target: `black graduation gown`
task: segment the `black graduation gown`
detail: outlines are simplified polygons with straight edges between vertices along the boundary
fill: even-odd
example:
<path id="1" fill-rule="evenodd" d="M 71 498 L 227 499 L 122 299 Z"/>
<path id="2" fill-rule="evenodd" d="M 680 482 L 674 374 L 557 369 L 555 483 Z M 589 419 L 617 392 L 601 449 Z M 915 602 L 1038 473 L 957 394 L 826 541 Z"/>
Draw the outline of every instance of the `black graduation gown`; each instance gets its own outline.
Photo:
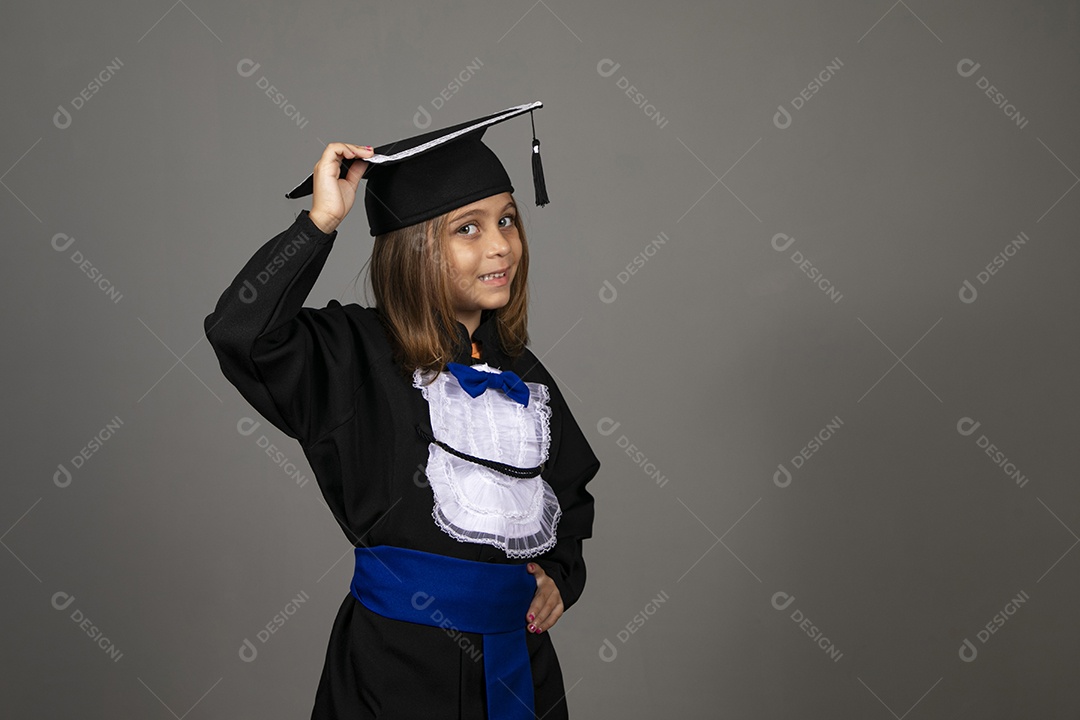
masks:
<path id="1" fill-rule="evenodd" d="M 232 282 L 203 324 L 224 375 L 265 419 L 299 442 L 332 513 L 353 546 L 391 545 L 476 561 L 521 563 L 493 545 L 458 541 L 437 528 L 432 516 L 433 494 L 424 477 L 429 447 L 413 426 L 429 419 L 428 403 L 394 362 L 388 337 L 374 309 L 332 300 L 322 309 L 302 307 L 329 254 L 338 231 L 324 234 L 303 210 L 290 227 L 260 247 Z M 344 587 L 345 597 L 334 621 L 312 715 L 312 719 L 486 718 L 481 636 L 384 618 L 361 605 Z M 512 363 L 503 355 L 491 311 L 485 310 L 473 338 L 480 342 L 482 359 L 473 359 L 467 328 L 458 322 L 461 344 L 456 361 L 463 364 L 486 363 L 549 387 L 551 408 L 549 457 L 542 476 L 557 494 L 562 510 L 555 547 L 534 559 L 554 580 L 567 610 L 580 597 L 586 578 L 581 542 L 592 535 L 593 499 L 586 487 L 600 466 L 550 373 L 528 348 Z M 537 716 L 550 720 L 567 717 L 562 674 L 549 634 L 526 633 L 534 684 Z"/>

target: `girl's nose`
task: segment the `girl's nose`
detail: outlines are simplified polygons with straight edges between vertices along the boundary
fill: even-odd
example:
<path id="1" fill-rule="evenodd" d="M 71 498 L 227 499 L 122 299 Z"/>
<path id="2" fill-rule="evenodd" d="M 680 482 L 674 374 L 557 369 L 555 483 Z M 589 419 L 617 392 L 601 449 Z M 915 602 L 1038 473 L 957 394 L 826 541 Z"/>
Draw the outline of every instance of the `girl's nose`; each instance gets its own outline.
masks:
<path id="1" fill-rule="evenodd" d="M 489 251 L 495 254 L 504 254 L 510 251 L 510 244 L 506 238 L 499 232 L 495 232 L 492 238 L 489 242 Z"/>

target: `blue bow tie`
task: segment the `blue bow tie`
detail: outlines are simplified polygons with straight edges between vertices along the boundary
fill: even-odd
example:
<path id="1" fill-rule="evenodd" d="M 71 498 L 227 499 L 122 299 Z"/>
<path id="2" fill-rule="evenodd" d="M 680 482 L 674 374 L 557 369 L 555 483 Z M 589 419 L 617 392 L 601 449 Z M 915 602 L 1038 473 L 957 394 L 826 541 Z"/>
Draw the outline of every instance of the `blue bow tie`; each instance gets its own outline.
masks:
<path id="1" fill-rule="evenodd" d="M 477 397 L 489 388 L 496 388 L 501 390 L 512 399 L 527 407 L 530 395 L 529 389 L 519 376 L 510 371 L 494 373 L 474 369 L 470 366 L 454 362 L 449 362 L 446 367 L 457 379 L 461 387 L 473 398 Z"/>

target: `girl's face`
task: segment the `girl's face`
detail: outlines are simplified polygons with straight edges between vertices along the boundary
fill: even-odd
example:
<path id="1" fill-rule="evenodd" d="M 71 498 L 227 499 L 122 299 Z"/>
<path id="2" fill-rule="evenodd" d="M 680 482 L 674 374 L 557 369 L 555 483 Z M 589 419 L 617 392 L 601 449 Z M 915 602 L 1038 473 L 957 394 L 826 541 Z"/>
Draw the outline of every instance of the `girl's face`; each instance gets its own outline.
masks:
<path id="1" fill-rule="evenodd" d="M 521 241 L 514 221 L 517 211 L 510 193 L 506 192 L 477 201 L 457 209 L 451 213 L 445 230 L 444 245 L 455 312 L 458 319 L 472 332 L 478 326 L 481 310 L 500 308 L 509 302 L 511 282 L 514 277 L 522 250 Z"/>

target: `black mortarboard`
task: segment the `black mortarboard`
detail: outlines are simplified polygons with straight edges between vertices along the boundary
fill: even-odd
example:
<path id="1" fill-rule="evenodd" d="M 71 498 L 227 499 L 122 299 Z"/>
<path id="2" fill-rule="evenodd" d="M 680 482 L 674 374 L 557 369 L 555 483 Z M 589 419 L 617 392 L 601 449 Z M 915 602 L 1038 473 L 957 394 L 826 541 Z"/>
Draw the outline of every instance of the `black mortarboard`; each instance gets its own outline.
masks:
<path id="1" fill-rule="evenodd" d="M 514 190 L 507 172 L 493 151 L 480 141 L 487 127 L 525 113 L 541 107 L 543 102 L 536 101 L 463 123 L 373 148 L 375 154 L 367 159 L 365 205 L 372 236 L 418 223 L 489 196 Z M 549 202 L 533 122 L 532 165 L 536 204 L 541 207 Z M 307 179 L 286 194 L 286 198 L 297 198 L 313 194 L 313 173 Z M 340 178 L 344 178 L 354 159 L 348 158 L 341 162 Z"/>

